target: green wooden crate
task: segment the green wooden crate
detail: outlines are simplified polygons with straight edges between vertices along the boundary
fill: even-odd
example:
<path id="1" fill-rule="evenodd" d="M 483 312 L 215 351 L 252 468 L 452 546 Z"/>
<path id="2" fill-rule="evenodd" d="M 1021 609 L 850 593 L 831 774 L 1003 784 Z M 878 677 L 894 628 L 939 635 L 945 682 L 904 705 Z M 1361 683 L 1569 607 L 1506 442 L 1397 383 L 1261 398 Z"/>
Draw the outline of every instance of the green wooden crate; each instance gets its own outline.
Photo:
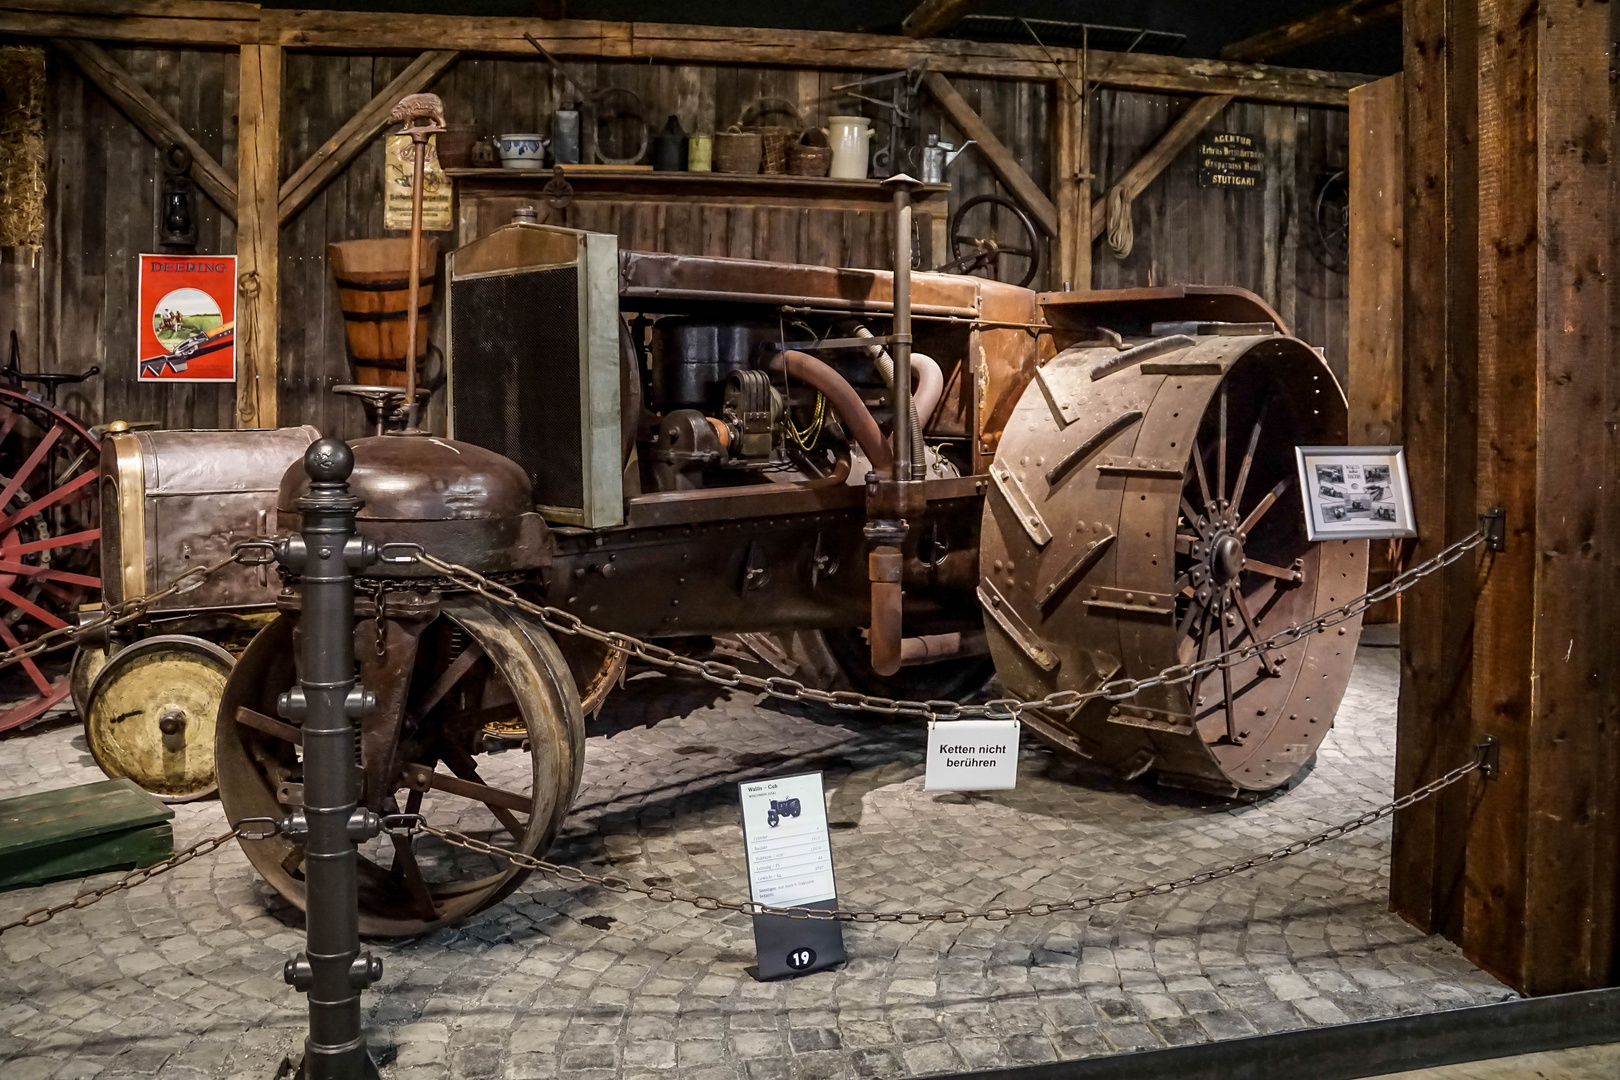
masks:
<path id="1" fill-rule="evenodd" d="M 114 779 L 0 801 L 0 891 L 110 871 L 150 866 L 173 853 L 172 810 L 128 779 Z"/>

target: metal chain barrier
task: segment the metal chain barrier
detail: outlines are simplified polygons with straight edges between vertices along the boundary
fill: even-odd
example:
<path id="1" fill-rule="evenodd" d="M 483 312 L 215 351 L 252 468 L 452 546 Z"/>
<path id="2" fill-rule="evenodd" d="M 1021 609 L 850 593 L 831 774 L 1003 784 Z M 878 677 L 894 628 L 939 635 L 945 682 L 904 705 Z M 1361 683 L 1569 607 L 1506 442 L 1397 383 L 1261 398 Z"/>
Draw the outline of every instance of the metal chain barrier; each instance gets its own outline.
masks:
<path id="1" fill-rule="evenodd" d="M 110 884 L 78 895 L 62 903 L 37 909 L 8 922 L 0 923 L 0 935 L 17 928 L 39 926 L 64 911 L 85 909 L 113 894 L 136 887 L 151 879 L 176 869 L 195 859 L 212 853 L 233 839 L 240 838 L 250 840 L 264 839 L 279 832 L 279 823 L 273 818 L 244 818 L 228 831 L 206 839 L 150 866 L 131 871 Z"/>
<path id="2" fill-rule="evenodd" d="M 70 646 L 102 629 L 124 625 L 141 617 L 154 605 L 168 598 L 195 590 L 224 569 L 236 563 L 255 564 L 269 560 L 249 557 L 249 551 L 273 549 L 269 540 L 250 540 L 237 543 L 229 556 L 205 567 L 194 567 L 180 574 L 166 587 L 156 592 L 129 599 L 106 609 L 92 620 L 78 625 L 68 625 L 49 630 L 30 642 L 0 653 L 0 670 L 43 653 Z"/>
<path id="3" fill-rule="evenodd" d="M 525 600 L 514 588 L 461 565 L 439 559 L 415 544 L 387 544 L 383 560 L 398 563 L 421 562 L 461 587 L 539 620 L 550 631 L 589 638 L 656 667 L 687 673 L 724 687 L 749 689 L 781 700 L 813 702 L 837 709 L 943 720 L 977 717 L 1016 719 L 1025 711 L 1069 712 L 1092 700 L 1124 701 L 1152 687 L 1184 684 L 1263 653 L 1279 650 L 1361 615 L 1372 605 L 1396 596 L 1488 541 L 1485 531 L 1477 531 L 1375 589 L 1303 623 L 1191 663 L 1178 664 L 1143 678 L 1118 678 L 1087 691 L 1059 690 L 1035 700 L 993 699 L 982 704 L 896 699 L 850 691 L 826 691 L 784 676 L 761 677 L 717 661 L 698 661 L 626 634 L 595 629 L 571 612 Z"/>
<path id="4" fill-rule="evenodd" d="M 1027 710 L 1069 711 L 1092 699 L 1125 700 L 1153 686 L 1182 684 L 1261 653 L 1281 649 L 1362 614 L 1368 607 L 1401 593 L 1488 541 L 1485 531 L 1477 531 L 1379 587 L 1306 622 L 1193 663 L 1177 665 L 1141 679 L 1116 679 L 1089 691 L 1058 691 L 1036 700 L 996 699 L 979 705 L 886 698 L 849 691 L 824 691 L 785 677 L 758 677 L 721 662 L 694 660 L 626 634 L 598 630 L 571 613 L 523 599 L 513 588 L 468 568 L 441 560 L 414 544 L 389 544 L 381 552 L 384 562 L 419 562 L 442 574 L 447 582 L 529 615 L 557 633 L 584 636 L 661 668 L 689 673 L 726 688 L 745 687 L 778 699 L 808 701 L 839 709 L 943 719 L 977 716 L 1014 719 Z M 1021 915 L 1040 916 L 1092 908 L 1173 893 L 1287 858 L 1354 832 L 1428 798 L 1487 766 L 1489 747 L 1482 747 L 1478 757 L 1408 794 L 1305 839 L 1189 876 L 1131 889 L 1022 906 L 936 912 L 882 912 L 781 907 L 636 885 L 620 877 L 600 876 L 505 849 L 460 832 L 431 825 L 419 815 L 391 815 L 383 820 L 390 834 L 428 833 L 456 846 L 563 880 L 594 885 L 612 892 L 640 894 L 656 902 L 689 904 L 699 909 L 861 923 L 999 921 Z M 277 541 L 256 538 L 236 544 L 228 558 L 181 573 L 164 589 L 109 607 L 89 623 L 53 629 L 32 642 L 0 654 L 0 671 L 29 657 L 71 644 L 99 629 L 131 623 L 161 600 L 193 590 L 233 563 L 253 565 L 273 561 Z M 113 883 L 0 924 L 0 933 L 43 924 L 64 911 L 80 910 L 215 851 L 232 839 L 263 840 L 280 832 L 280 822 L 271 818 L 244 818 L 229 831 L 204 840 L 149 867 L 134 870 Z"/>
<path id="5" fill-rule="evenodd" d="M 1284 846 L 1184 877 L 1130 889 L 1012 907 L 994 907 L 976 910 L 952 909 L 937 912 L 824 909 L 773 906 L 751 901 L 731 901 L 704 894 L 677 892 L 668 888 L 639 886 L 621 877 L 596 875 L 503 848 L 452 829 L 430 825 L 419 815 L 393 815 L 384 818 L 384 829 L 394 835 L 430 834 L 463 849 L 488 856 L 565 881 L 593 885 L 614 893 L 641 895 L 655 902 L 687 904 L 704 911 L 734 911 L 749 915 L 779 915 L 793 919 L 863 923 L 959 923 L 971 920 L 1002 921 L 1017 916 L 1045 916 L 1066 912 L 1077 912 L 1175 893 L 1294 856 L 1359 830 L 1430 797 L 1477 771 L 1487 771 L 1489 747 L 1482 746 L 1477 757 L 1406 795 L 1318 833 Z"/>

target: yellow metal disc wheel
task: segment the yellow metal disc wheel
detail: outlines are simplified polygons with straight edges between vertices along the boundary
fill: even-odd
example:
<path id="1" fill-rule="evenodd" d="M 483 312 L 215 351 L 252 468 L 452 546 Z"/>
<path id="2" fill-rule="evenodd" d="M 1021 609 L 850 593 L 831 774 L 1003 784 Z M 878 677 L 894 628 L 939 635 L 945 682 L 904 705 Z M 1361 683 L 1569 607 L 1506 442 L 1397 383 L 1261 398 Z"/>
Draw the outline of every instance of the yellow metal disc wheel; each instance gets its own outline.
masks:
<path id="1" fill-rule="evenodd" d="M 206 797 L 216 790 L 214 749 L 215 723 L 224 689 L 235 662 L 229 651 L 203 639 L 182 635 L 161 635 L 138 641 L 105 658 L 91 685 L 82 713 L 88 747 L 96 762 L 109 777 L 126 777 L 165 802 L 182 802 Z"/>

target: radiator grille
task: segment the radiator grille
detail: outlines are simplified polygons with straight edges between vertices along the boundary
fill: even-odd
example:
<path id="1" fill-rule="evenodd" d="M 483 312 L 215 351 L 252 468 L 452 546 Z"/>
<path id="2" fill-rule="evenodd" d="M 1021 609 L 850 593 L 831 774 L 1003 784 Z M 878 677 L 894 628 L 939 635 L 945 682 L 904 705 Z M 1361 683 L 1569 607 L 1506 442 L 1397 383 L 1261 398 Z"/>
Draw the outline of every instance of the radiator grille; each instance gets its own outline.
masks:
<path id="1" fill-rule="evenodd" d="M 452 428 L 457 439 L 479 445 L 511 458 L 530 475 L 537 505 L 576 508 L 584 504 L 584 465 L 582 461 L 580 327 L 578 268 L 572 265 L 451 281 L 451 313 L 453 401 Z"/>

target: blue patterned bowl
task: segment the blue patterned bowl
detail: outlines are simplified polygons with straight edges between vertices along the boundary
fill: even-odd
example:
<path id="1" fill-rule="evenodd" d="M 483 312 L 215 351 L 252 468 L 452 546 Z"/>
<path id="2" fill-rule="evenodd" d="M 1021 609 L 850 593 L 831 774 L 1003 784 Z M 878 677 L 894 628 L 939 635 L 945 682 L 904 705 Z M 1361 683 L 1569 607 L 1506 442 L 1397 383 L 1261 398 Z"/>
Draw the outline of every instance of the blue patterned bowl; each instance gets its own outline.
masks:
<path id="1" fill-rule="evenodd" d="M 536 133 L 520 134 L 504 134 L 497 137 L 496 144 L 504 167 L 525 170 L 539 170 L 543 164 L 547 140 L 541 135 Z"/>

